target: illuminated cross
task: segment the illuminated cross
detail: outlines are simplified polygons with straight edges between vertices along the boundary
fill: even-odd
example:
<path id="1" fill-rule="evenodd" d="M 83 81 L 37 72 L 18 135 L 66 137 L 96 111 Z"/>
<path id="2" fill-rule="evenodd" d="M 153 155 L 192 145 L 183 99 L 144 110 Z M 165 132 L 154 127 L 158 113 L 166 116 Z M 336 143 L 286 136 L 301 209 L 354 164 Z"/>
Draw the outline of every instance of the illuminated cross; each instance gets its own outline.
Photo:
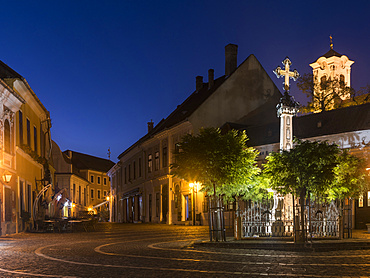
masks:
<path id="1" fill-rule="evenodd" d="M 283 69 L 279 66 L 273 71 L 276 75 L 278 79 L 279 78 L 282 76 L 284 76 L 285 77 L 284 86 L 285 91 L 289 92 L 289 87 L 290 89 L 289 82 L 289 78 L 292 78 L 295 82 L 299 77 L 300 76 L 297 70 L 295 70 L 292 72 L 288 71 L 290 70 L 290 65 L 292 64 L 288 57 L 287 56 L 283 62 L 282 62 L 285 66 L 285 70 Z"/>

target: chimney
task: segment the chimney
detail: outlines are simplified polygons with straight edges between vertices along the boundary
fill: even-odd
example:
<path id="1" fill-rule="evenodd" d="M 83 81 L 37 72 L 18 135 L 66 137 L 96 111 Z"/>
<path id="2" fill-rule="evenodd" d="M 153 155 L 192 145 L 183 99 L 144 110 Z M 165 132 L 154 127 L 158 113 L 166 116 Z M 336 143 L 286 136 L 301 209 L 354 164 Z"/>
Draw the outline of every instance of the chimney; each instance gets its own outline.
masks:
<path id="1" fill-rule="evenodd" d="M 151 120 L 151 121 L 147 123 L 148 127 L 148 134 L 152 129 L 153 131 L 154 126 L 154 122 Z"/>
<path id="2" fill-rule="evenodd" d="M 212 88 L 214 84 L 214 69 L 209 69 L 208 72 L 208 89 Z"/>
<path id="3" fill-rule="evenodd" d="M 196 89 L 198 92 L 201 88 L 202 90 L 203 84 L 203 76 L 196 76 Z"/>
<path id="4" fill-rule="evenodd" d="M 237 52 L 238 46 L 234 44 L 227 44 L 229 45 L 225 46 L 225 75 L 228 76 L 236 70 L 237 66 Z"/>

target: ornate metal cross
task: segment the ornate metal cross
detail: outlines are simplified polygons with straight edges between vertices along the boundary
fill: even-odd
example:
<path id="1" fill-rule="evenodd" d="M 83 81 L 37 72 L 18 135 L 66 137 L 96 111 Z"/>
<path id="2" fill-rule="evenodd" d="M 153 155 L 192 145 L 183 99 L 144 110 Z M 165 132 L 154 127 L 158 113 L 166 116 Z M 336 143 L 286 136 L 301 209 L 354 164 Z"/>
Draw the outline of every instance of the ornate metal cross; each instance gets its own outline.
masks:
<path id="1" fill-rule="evenodd" d="M 284 86 L 285 91 L 289 92 L 289 87 L 290 89 L 289 82 L 289 78 L 292 78 L 295 82 L 299 77 L 300 76 L 296 68 L 293 72 L 289 71 L 290 69 L 290 65 L 292 64 L 288 57 L 287 56 L 283 62 L 282 62 L 285 66 L 285 70 L 283 69 L 279 66 L 273 71 L 276 75 L 278 79 L 279 78 L 283 76 L 285 77 Z"/>

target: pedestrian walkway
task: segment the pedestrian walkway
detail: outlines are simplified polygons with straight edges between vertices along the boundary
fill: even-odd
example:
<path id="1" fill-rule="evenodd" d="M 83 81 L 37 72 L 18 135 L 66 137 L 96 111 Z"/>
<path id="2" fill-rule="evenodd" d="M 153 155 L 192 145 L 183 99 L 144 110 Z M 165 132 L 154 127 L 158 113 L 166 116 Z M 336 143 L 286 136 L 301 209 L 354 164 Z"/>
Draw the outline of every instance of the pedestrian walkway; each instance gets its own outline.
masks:
<path id="1" fill-rule="evenodd" d="M 352 238 L 339 240 L 340 239 L 331 238 L 317 239 L 304 243 L 294 243 L 291 238 L 257 238 L 249 238 L 241 240 L 236 240 L 232 237 L 227 237 L 226 242 L 220 242 L 200 241 L 194 243 L 194 247 L 211 247 L 233 249 L 257 249 L 274 250 L 285 251 L 308 252 L 318 252 L 344 250 L 353 250 L 370 249 L 370 234 L 365 230 L 353 230 L 352 234 Z"/>

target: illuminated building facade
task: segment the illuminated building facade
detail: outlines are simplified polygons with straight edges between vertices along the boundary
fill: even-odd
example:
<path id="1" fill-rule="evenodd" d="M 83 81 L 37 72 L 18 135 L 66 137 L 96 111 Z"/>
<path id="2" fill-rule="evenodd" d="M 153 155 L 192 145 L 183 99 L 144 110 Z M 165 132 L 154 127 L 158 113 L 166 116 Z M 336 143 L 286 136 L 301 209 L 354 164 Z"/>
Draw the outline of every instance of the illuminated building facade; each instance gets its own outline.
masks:
<path id="1" fill-rule="evenodd" d="M 24 78 L 4 63 L 0 61 L 0 91 L 1 95 L 0 142 L 1 153 L 0 164 L 0 168 L 1 176 L 4 172 L 12 174 L 10 182 L 6 183 L 2 180 L 0 193 L 1 207 L 1 226 L 2 234 L 9 234 L 23 231 L 32 225 L 33 216 L 32 212 L 33 202 L 36 196 L 36 192 L 40 190 L 45 183 L 50 183 L 54 171 L 49 159 L 50 157 L 50 130 L 51 126 L 50 119 L 50 114 L 43 105 Z"/>
<path id="2" fill-rule="evenodd" d="M 65 217 L 78 217 L 83 216 L 81 212 L 93 211 L 96 213 L 106 214 L 104 220 L 109 219 L 109 203 L 107 200 L 110 194 L 110 180 L 106 173 L 114 164 L 112 161 L 69 150 L 62 152 L 57 144 L 53 141 L 52 157 L 55 168 L 55 185 L 56 191 L 61 191 L 65 192 L 65 197 L 68 201 L 68 203 L 61 212 Z"/>
<path id="3" fill-rule="evenodd" d="M 208 224 L 208 209 L 204 193 L 197 190 L 195 196 L 188 183 L 170 175 L 169 165 L 173 162 L 173 152 L 184 134 L 197 132 L 201 127 L 220 127 L 224 132 L 230 129 L 245 130 L 249 138 L 248 144 L 259 150 L 258 164 L 262 165 L 269 153 L 280 149 L 280 133 L 281 125 L 276 114 L 276 107 L 282 95 L 255 57 L 251 55 L 237 67 L 236 58 L 237 45 L 228 45 L 225 49 L 225 75 L 215 79 L 213 70 L 209 70 L 207 84 L 200 75 L 196 79 L 196 90 L 166 118 L 155 126 L 152 122 L 148 122 L 148 133 L 120 155 L 119 161 L 108 173 L 112 180 L 112 222 L 147 222 L 177 224 L 193 224 L 192 215 L 196 215 L 196 224 Z M 369 158 L 370 126 L 370 104 L 356 106 L 296 117 L 284 117 L 283 122 L 293 134 L 285 131 L 284 136 L 289 136 L 289 143 L 293 137 L 310 140 L 326 140 L 337 143 L 341 148 L 347 148 L 357 155 Z M 359 228 L 363 227 L 365 218 L 369 219 L 370 205 L 370 193 L 366 192 L 363 198 L 356 201 L 352 211 L 355 216 L 353 220 L 353 227 Z M 343 61 L 346 72 L 345 79 L 346 85 L 350 85 L 349 73 L 351 61 L 344 59 L 342 55 L 337 59 L 337 53 L 330 51 L 326 54 L 325 60 L 337 62 Z M 230 213 L 227 218 L 232 218 Z"/>
<path id="4" fill-rule="evenodd" d="M 189 187 L 189 183 L 171 176 L 169 166 L 174 160 L 173 153 L 184 134 L 197 132 L 201 127 L 220 127 L 227 122 L 236 123 L 240 125 L 260 125 L 276 120 L 276 111 L 275 107 L 282 95 L 254 55 L 250 55 L 244 62 L 237 66 L 237 45 L 230 44 L 225 47 L 225 75 L 215 79 L 213 70 L 208 70 L 208 83 L 204 83 L 202 75 L 196 77 L 195 91 L 166 118 L 155 126 L 152 122 L 148 122 L 148 133 L 119 156 L 119 161 L 107 174 L 111 176 L 113 201 L 112 222 L 146 222 L 176 224 L 193 224 L 195 215 L 195 224 L 207 224 L 208 210 L 204 192 L 200 192 L 199 188 Z"/>

